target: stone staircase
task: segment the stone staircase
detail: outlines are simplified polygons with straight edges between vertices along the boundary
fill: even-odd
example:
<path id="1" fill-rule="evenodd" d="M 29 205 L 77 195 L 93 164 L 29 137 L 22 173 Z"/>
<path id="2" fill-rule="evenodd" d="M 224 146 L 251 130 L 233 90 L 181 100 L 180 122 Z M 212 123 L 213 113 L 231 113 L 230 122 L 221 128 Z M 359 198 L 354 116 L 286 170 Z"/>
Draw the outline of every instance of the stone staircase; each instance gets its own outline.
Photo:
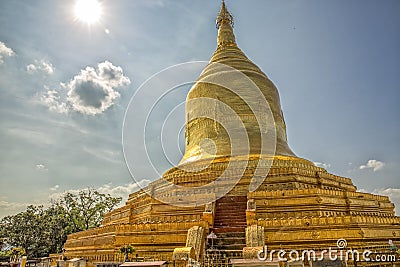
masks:
<path id="1" fill-rule="evenodd" d="M 241 251 L 245 245 L 246 212 L 247 204 L 247 196 L 226 196 L 216 201 L 216 205 L 214 223 L 214 228 L 211 230 L 216 234 L 217 238 L 213 240 L 215 249 L 229 251 Z M 211 245 L 211 241 L 210 239 L 209 245 Z"/>
<path id="2" fill-rule="evenodd" d="M 242 250 L 245 245 L 245 233 L 243 232 L 234 232 L 232 233 L 221 233 L 217 234 L 217 238 L 214 241 L 214 247 L 217 249 L 227 251 L 242 251 Z"/>
<path id="3" fill-rule="evenodd" d="M 225 196 L 218 200 L 217 199 L 215 215 L 214 224 L 215 233 L 239 232 L 244 232 L 246 227 L 246 219 L 247 197 L 245 196 Z"/>

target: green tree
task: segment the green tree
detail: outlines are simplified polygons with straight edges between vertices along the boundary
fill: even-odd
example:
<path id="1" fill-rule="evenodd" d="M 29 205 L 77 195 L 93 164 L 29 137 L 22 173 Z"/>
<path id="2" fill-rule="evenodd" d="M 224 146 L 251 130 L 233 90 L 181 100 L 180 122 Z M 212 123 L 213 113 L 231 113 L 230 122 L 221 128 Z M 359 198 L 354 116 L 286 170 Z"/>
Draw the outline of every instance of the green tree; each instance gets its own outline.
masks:
<path id="1" fill-rule="evenodd" d="M 66 217 L 69 223 L 68 229 L 71 233 L 94 228 L 100 226 L 103 219 L 104 214 L 113 210 L 115 206 L 119 204 L 122 198 L 115 198 L 108 194 L 107 195 L 99 192 L 94 189 L 88 188 L 89 189 L 82 190 L 76 194 L 74 194 L 67 192 L 61 198 L 54 202 L 55 206 L 63 208 L 65 211 Z"/>
<path id="2" fill-rule="evenodd" d="M 0 222 L 0 238 L 3 238 L 10 245 L 23 248 L 29 257 L 41 257 L 46 256 L 51 253 L 60 253 L 66 240 L 68 234 L 100 226 L 102 220 L 105 213 L 110 212 L 121 200 L 121 198 L 115 198 L 92 189 L 85 189 L 76 194 L 66 193 L 58 199 L 53 201 L 52 205 L 46 209 L 42 206 L 29 206 L 26 210 L 15 215 L 4 217 Z"/>
<path id="3" fill-rule="evenodd" d="M 45 219 L 45 223 L 44 223 L 47 227 L 43 230 L 42 234 L 44 235 L 46 241 L 46 245 L 49 251 L 50 252 L 46 254 L 55 253 L 61 253 L 63 249 L 63 246 L 66 240 L 69 233 L 68 228 L 69 223 L 66 214 L 65 210 L 61 207 L 55 205 L 51 205 L 46 211 L 44 219 Z"/>
<path id="4" fill-rule="evenodd" d="M 124 260 L 125 262 L 129 261 L 129 255 L 133 254 L 135 252 L 135 248 L 130 244 L 126 245 L 125 245 L 119 248 L 118 252 L 124 255 Z"/>
<path id="5" fill-rule="evenodd" d="M 27 210 L 12 216 L 7 216 L 0 221 L 0 237 L 5 238 L 10 245 L 23 248 L 29 257 L 38 257 L 47 255 L 50 253 L 58 251 L 57 246 L 60 241 L 59 238 L 65 242 L 66 238 L 63 227 L 67 226 L 67 222 L 64 215 L 62 217 L 63 211 L 54 207 L 45 210 L 43 206 L 37 206 L 29 205 Z M 55 214 L 55 209 L 59 210 Z"/>

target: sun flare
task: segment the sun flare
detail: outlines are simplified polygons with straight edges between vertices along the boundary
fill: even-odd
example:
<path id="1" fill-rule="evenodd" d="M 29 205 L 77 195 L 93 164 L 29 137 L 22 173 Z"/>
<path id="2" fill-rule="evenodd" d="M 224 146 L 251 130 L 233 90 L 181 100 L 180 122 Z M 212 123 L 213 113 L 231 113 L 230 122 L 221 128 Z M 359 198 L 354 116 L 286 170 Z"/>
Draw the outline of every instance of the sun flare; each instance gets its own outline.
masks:
<path id="1" fill-rule="evenodd" d="M 96 0 L 77 0 L 75 4 L 75 8 L 74 9 L 76 18 L 83 22 L 90 24 L 97 22 L 98 22 L 102 14 L 102 7 L 100 3 Z"/>

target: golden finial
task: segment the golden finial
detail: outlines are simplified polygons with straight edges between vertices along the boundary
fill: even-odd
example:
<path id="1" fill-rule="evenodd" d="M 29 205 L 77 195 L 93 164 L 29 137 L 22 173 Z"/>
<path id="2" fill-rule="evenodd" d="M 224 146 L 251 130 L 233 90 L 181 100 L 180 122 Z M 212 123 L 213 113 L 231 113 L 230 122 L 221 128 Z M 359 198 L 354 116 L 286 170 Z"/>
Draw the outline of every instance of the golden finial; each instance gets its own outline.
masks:
<path id="1" fill-rule="evenodd" d="M 234 23 L 233 18 L 232 16 L 227 9 L 225 5 L 225 4 L 224 0 L 222 0 L 222 3 L 221 8 L 216 20 L 216 25 L 217 29 L 219 29 L 222 23 L 229 23 L 233 29 Z"/>

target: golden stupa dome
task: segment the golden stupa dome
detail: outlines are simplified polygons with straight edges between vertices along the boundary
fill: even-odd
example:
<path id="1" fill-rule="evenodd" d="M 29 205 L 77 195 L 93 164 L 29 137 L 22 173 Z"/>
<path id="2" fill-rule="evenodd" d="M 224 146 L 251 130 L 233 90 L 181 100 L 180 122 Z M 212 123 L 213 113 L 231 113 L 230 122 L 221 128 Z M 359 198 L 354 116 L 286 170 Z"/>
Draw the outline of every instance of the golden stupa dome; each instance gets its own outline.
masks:
<path id="1" fill-rule="evenodd" d="M 287 144 L 286 126 L 281 108 L 279 95 L 276 87 L 260 69 L 238 48 L 233 31 L 233 18 L 226 8 L 223 1 L 216 23 L 218 30 L 218 46 L 209 63 L 189 92 L 186 102 L 186 149 L 181 164 L 208 158 L 214 158 L 230 156 L 251 155 L 282 156 L 296 157 Z M 263 142 L 269 149 L 263 150 Z M 268 131 L 267 138 L 263 138 Z"/>

